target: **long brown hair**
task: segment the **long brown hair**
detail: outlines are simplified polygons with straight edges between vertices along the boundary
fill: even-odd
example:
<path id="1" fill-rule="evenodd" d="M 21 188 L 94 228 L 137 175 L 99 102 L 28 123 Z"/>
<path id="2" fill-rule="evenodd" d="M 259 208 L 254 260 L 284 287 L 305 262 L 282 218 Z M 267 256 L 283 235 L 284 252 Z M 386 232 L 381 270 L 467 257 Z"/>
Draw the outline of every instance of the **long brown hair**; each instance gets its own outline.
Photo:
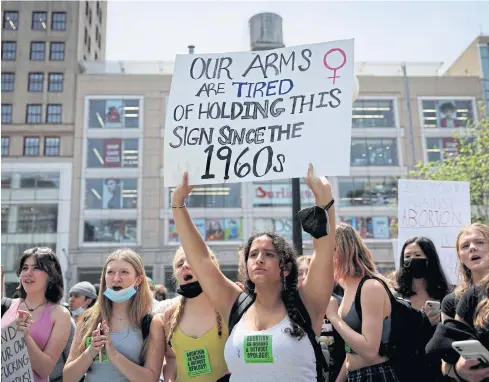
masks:
<path id="1" fill-rule="evenodd" d="M 474 284 L 473 280 L 472 273 L 469 268 L 464 265 L 460 259 L 460 240 L 462 235 L 471 231 L 476 230 L 484 236 L 486 240 L 489 240 L 489 226 L 479 223 L 474 223 L 461 229 L 461 230 L 457 236 L 456 243 L 456 247 L 457 253 L 459 260 L 458 270 L 459 276 L 459 281 L 457 286 L 454 291 L 457 298 L 461 298 L 466 291 Z M 487 253 L 486 256 L 489 256 Z"/>
<path id="2" fill-rule="evenodd" d="M 179 299 L 179 303 L 175 306 L 171 317 L 168 338 L 167 343 L 171 348 L 171 340 L 178 325 L 183 315 L 185 306 L 188 298 L 181 296 Z M 218 337 L 222 339 L 222 317 L 216 310 L 216 317 L 218 333 Z M 184 253 L 182 246 L 176 252 L 173 261 L 174 278 L 175 277 L 176 267 L 176 260 L 180 254 Z M 216 256 L 210 248 L 207 248 L 213 260 L 218 264 Z"/>
<path id="3" fill-rule="evenodd" d="M 481 289 L 482 299 L 479 303 L 476 310 L 474 318 L 474 324 L 475 328 L 484 331 L 489 331 L 489 274 L 480 282 Z"/>
<path id="4" fill-rule="evenodd" d="M 355 277 L 374 276 L 379 277 L 372 255 L 359 234 L 350 225 L 343 223 L 337 223 L 336 228 L 335 237 L 337 248 L 334 259 L 334 276 L 336 281 L 343 281 L 350 277 Z"/>
<path id="5" fill-rule="evenodd" d="M 82 341 L 80 345 L 80 351 L 84 351 L 87 338 L 91 336 L 93 332 L 102 321 L 110 322 L 112 314 L 112 303 L 104 294 L 106 287 L 105 275 L 107 271 L 107 267 L 110 262 L 116 260 L 124 260 L 133 266 L 137 275 L 141 280 L 137 288 L 137 292 L 131 300 L 128 307 L 129 313 L 129 319 L 132 325 L 140 329 L 143 317 L 152 310 L 152 296 L 146 276 L 142 259 L 135 251 L 126 248 L 116 250 L 109 255 L 105 263 L 100 280 L 100 290 L 96 304 L 83 316 L 81 333 Z M 144 342 L 141 353 L 140 360 L 144 361 L 147 349 L 148 337 Z"/>

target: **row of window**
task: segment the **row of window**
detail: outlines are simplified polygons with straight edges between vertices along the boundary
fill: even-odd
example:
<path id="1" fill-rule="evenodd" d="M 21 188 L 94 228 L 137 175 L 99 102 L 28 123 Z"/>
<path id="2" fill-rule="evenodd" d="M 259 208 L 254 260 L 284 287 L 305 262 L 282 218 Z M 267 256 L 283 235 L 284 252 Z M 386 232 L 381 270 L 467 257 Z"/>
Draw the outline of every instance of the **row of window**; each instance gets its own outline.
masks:
<path id="1" fill-rule="evenodd" d="M 92 23 L 92 13 L 89 2 L 90 1 L 86 0 L 85 5 L 85 14 L 89 22 L 89 25 L 93 24 Z M 101 23 L 102 25 L 102 9 L 98 0 L 96 3 L 96 13 L 98 17 L 100 25 Z"/>
<path id="2" fill-rule="evenodd" d="M 41 150 L 41 138 L 34 136 L 25 136 L 24 139 L 23 156 L 33 156 L 35 157 L 40 156 Z M 45 156 L 60 156 L 60 137 L 44 137 L 43 154 Z M 8 157 L 10 154 L 10 137 L 1 137 L 1 157 Z"/>
<path id="3" fill-rule="evenodd" d="M 1 180 L 2 178 L 1 188 L 4 189 L 59 189 L 60 179 L 60 172 L 41 172 L 31 173 L 25 172 L 11 173 L 2 171 Z"/>
<path id="4" fill-rule="evenodd" d="M 26 104 L 26 118 L 25 120 L 27 124 L 40 124 L 44 122 L 50 124 L 62 124 L 62 104 L 46 104 L 46 112 L 45 119 L 43 119 L 43 104 Z M 13 107 L 12 104 L 1 104 L 1 124 L 12 124 Z"/>
<path id="5" fill-rule="evenodd" d="M 44 61 L 46 58 L 46 47 L 48 43 L 43 41 L 32 41 L 30 45 L 30 54 L 29 56 L 31 61 Z M 65 42 L 50 42 L 49 45 L 49 61 L 65 61 Z M 17 41 L 2 41 L 2 60 L 7 61 L 15 61 L 17 58 Z"/>
<path id="6" fill-rule="evenodd" d="M 28 74 L 28 92 L 44 92 L 44 83 L 45 73 L 41 72 L 32 72 Z M 62 92 L 64 87 L 64 73 L 48 73 L 47 78 L 47 88 L 49 92 Z M 1 74 L 1 92 L 13 92 L 15 89 L 15 73 L 11 72 L 5 72 Z"/>
<path id="7" fill-rule="evenodd" d="M 24 234 L 57 233 L 58 211 L 58 204 L 35 204 L 29 205 L 23 204 L 15 207 L 2 205 L 1 212 L 2 223 L 1 230 L 2 234 L 7 233 Z M 11 208 L 17 208 L 16 214 L 10 214 Z"/>
<path id="8" fill-rule="evenodd" d="M 48 12 L 42 11 L 33 11 L 32 16 L 31 29 L 33 30 L 42 31 L 47 30 L 48 20 Z M 18 30 L 19 24 L 19 11 L 3 11 L 3 30 Z M 67 16 L 66 12 L 51 12 L 51 31 L 66 31 L 67 23 Z"/>

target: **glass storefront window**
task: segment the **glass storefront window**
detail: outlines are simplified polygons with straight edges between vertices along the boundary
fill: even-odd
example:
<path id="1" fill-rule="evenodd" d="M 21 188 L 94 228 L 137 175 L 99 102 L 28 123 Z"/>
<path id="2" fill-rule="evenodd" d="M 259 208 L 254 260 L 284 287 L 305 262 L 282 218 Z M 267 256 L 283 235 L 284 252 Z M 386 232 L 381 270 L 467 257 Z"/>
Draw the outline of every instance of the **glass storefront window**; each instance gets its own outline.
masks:
<path id="1" fill-rule="evenodd" d="M 354 102 L 353 108 L 352 123 L 353 128 L 393 128 L 396 126 L 395 121 L 393 100 L 361 100 L 361 99 Z"/>
<path id="2" fill-rule="evenodd" d="M 18 205 L 17 228 L 16 233 L 57 233 L 58 211 L 58 204 L 33 204 L 31 205 Z"/>
<path id="3" fill-rule="evenodd" d="M 350 225 L 365 239 L 388 239 L 397 237 L 397 218 L 391 217 L 340 217 L 340 221 Z"/>
<path id="4" fill-rule="evenodd" d="M 12 174 L 8 173 L 2 173 L 1 178 L 1 188 L 4 189 L 10 189 L 11 187 L 12 178 Z"/>
<path id="5" fill-rule="evenodd" d="M 137 224 L 136 220 L 118 220 L 114 219 L 106 220 L 102 219 L 98 220 L 88 220 L 84 222 L 84 242 L 106 242 L 113 243 L 111 242 L 124 243 L 136 243 L 137 239 Z"/>
<path id="6" fill-rule="evenodd" d="M 351 166 L 398 166 L 397 144 L 395 139 L 356 138 L 352 138 L 351 149 Z"/>
<path id="7" fill-rule="evenodd" d="M 113 138 L 109 139 L 88 139 L 87 162 L 87 168 L 137 168 L 139 163 L 139 156 L 138 139 L 122 139 Z"/>
<path id="8" fill-rule="evenodd" d="M 20 178 L 20 188 L 23 189 L 27 188 L 46 189 L 48 188 L 59 189 L 60 177 L 60 173 L 21 173 Z"/>
<path id="9" fill-rule="evenodd" d="M 397 179 L 392 177 L 340 177 L 339 180 L 340 206 L 346 207 L 351 206 L 376 206 L 391 205 L 397 202 Z"/>
<path id="10" fill-rule="evenodd" d="M 203 218 L 194 218 L 193 221 L 202 237 L 205 241 L 242 241 L 242 222 L 241 218 L 217 218 L 213 219 Z M 173 219 L 169 219 L 169 231 L 168 242 L 179 242 L 178 233 Z"/>
<path id="11" fill-rule="evenodd" d="M 241 183 L 230 183 L 228 184 L 221 184 L 203 185 L 195 187 L 186 200 L 186 206 L 189 208 L 241 208 Z M 170 196 L 169 201 L 171 205 L 171 193 L 174 188 L 171 188 L 169 192 Z"/>
<path id="12" fill-rule="evenodd" d="M 252 182 L 253 191 L 252 189 L 253 197 L 253 207 L 287 207 L 292 206 L 292 184 L 291 180 L 276 180 L 278 181 Z M 301 192 L 301 207 L 306 207 L 314 205 L 315 201 L 314 195 L 307 185 L 304 182 L 301 178 L 300 190 Z"/>
<path id="13" fill-rule="evenodd" d="M 106 128 L 110 129 L 131 128 L 139 128 L 140 122 L 139 120 L 140 112 L 139 100 L 135 99 L 111 99 L 107 100 L 89 100 L 89 128 Z"/>
<path id="14" fill-rule="evenodd" d="M 56 252 L 56 243 L 43 242 L 37 243 L 20 243 L 16 244 L 2 243 L 1 250 L 2 248 L 2 263 L 6 272 L 16 272 L 19 265 L 20 260 L 24 251 L 31 248 L 36 247 L 48 247 L 52 249 Z"/>
<path id="15" fill-rule="evenodd" d="M 133 209 L 137 208 L 137 200 L 138 194 L 137 179 L 129 179 L 108 178 L 104 179 L 86 179 L 85 194 L 85 209 Z"/>
<path id="16" fill-rule="evenodd" d="M 6 207 L 2 206 L 1 209 L 1 232 L 2 234 L 8 232 L 8 228 L 9 212 L 10 211 L 9 207 Z"/>
<path id="17" fill-rule="evenodd" d="M 282 218 L 257 218 L 253 219 L 253 232 L 256 233 L 268 232 L 275 233 L 281 236 L 285 239 L 289 241 L 293 241 L 293 226 L 292 219 L 284 217 Z M 312 241 L 312 236 L 303 231 L 302 230 L 302 237 L 303 241 Z"/>
<path id="18" fill-rule="evenodd" d="M 463 128 L 467 126 L 468 122 L 474 119 L 473 104 L 471 100 L 422 100 L 423 126 L 425 128 Z"/>

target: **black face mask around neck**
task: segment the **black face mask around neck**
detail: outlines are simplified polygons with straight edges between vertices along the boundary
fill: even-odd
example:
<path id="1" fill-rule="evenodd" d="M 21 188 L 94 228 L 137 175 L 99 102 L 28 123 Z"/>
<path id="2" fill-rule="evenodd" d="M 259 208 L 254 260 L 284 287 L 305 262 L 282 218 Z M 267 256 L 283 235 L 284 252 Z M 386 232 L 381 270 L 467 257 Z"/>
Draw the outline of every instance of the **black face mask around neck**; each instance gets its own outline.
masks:
<path id="1" fill-rule="evenodd" d="M 404 268 L 411 274 L 413 278 L 418 279 L 420 279 L 426 277 L 428 268 L 428 260 L 425 258 L 415 258 L 411 259 L 408 259 L 404 261 Z"/>
<path id="2" fill-rule="evenodd" d="M 190 298 L 191 299 L 197 297 L 202 293 L 202 289 L 199 282 L 197 281 L 191 283 L 180 285 L 176 292 L 186 298 Z"/>

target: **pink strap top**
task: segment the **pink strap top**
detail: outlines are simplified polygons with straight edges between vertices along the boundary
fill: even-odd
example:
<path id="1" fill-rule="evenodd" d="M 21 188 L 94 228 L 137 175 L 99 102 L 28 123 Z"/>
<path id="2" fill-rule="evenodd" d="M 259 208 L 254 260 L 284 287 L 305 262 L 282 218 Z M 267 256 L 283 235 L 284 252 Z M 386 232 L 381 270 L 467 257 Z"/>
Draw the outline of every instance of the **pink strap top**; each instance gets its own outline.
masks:
<path id="1" fill-rule="evenodd" d="M 54 304 L 48 303 L 45 307 L 40 318 L 37 319 L 31 327 L 30 334 L 32 338 L 39 348 L 43 351 L 46 346 L 51 334 L 53 326 L 51 315 Z M 18 310 L 21 300 L 19 299 L 13 302 L 11 306 L 3 316 L 1 322 L 2 329 L 11 325 L 16 319 Z M 33 371 L 35 382 L 49 382 L 49 377 L 45 378 L 42 378 Z"/>

